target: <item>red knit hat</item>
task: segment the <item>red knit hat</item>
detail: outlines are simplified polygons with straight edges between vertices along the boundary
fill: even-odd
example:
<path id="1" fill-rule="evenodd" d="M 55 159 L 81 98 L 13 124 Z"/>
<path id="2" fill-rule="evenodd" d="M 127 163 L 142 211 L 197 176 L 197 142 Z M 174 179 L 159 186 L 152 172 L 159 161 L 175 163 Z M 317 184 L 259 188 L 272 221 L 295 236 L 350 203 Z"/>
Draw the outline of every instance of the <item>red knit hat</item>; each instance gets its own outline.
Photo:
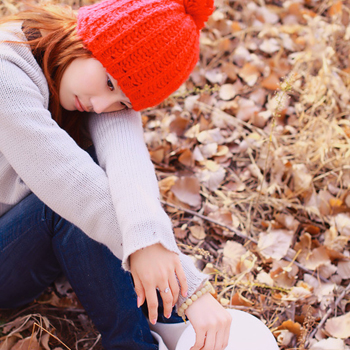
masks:
<path id="1" fill-rule="evenodd" d="M 185 82 L 199 59 L 199 34 L 205 22 L 212 13 L 214 8 L 213 0 L 105 0 L 96 4 L 79 8 L 77 32 L 87 48 L 93 55 L 117 81 L 119 86 L 129 99 L 134 109 L 139 110 L 159 104 Z"/>

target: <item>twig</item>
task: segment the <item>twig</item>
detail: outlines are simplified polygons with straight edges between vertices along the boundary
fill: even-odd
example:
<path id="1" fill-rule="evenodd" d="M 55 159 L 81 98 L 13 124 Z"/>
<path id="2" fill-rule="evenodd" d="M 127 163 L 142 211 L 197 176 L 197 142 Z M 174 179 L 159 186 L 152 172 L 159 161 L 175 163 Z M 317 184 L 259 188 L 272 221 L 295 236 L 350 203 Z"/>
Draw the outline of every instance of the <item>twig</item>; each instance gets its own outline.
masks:
<path id="1" fill-rule="evenodd" d="M 48 331 L 40 325 L 38 323 L 34 322 L 33 327 L 32 334 L 30 339 L 29 350 L 31 349 L 31 345 L 34 334 L 35 326 L 36 326 L 41 329 L 47 333 L 59 342 L 65 347 L 69 350 L 71 350 L 70 348 L 57 337 L 50 332 Z"/>
<path id="2" fill-rule="evenodd" d="M 161 200 L 161 204 L 169 206 L 171 207 L 185 212 L 194 216 L 196 216 L 202 219 L 207 221 L 225 228 L 226 229 L 232 232 L 238 236 L 244 239 L 248 240 L 253 243 L 258 244 L 256 240 L 245 235 L 238 230 L 224 224 L 220 223 L 220 222 L 203 215 L 196 212 L 192 210 L 178 207 L 172 204 L 165 201 Z M 299 263 L 293 259 L 290 258 L 286 256 L 283 259 L 292 263 L 305 272 L 306 272 L 312 275 L 314 274 L 314 271 L 310 270 Z M 332 283 L 332 282 L 325 278 L 319 275 L 319 279 L 326 283 Z"/>
<path id="3" fill-rule="evenodd" d="M 307 339 L 307 343 L 308 345 L 310 341 L 321 328 L 324 324 L 331 314 L 333 310 L 333 308 L 329 308 L 328 310 L 321 320 L 316 328 L 311 332 L 308 341 Z M 349 291 L 350 293 L 350 282 L 348 285 L 338 297 L 335 302 L 334 307 L 335 310 L 340 302 Z"/>

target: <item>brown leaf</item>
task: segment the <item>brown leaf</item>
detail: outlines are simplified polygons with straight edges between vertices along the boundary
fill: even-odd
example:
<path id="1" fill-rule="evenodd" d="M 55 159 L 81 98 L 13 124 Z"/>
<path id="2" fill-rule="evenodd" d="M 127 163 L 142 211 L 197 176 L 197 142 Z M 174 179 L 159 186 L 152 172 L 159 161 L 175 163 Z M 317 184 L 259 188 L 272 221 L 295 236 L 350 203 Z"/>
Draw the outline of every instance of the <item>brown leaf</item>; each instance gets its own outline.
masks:
<path id="1" fill-rule="evenodd" d="M 346 350 L 345 345 L 343 340 L 339 339 L 331 338 L 327 338 L 329 339 L 324 339 L 320 341 L 313 344 L 309 349 L 310 350 Z"/>
<path id="2" fill-rule="evenodd" d="M 312 249 L 311 244 L 312 244 L 311 237 L 307 232 L 301 238 L 299 242 L 295 244 L 294 250 L 299 251 L 300 249 L 300 253 L 298 256 L 297 260 L 304 266 L 311 270 L 314 270 L 320 266 L 329 264 L 331 262 L 328 251 L 326 247 L 322 246 Z"/>
<path id="3" fill-rule="evenodd" d="M 252 307 L 250 306 L 254 305 L 254 303 L 240 294 L 239 292 L 238 292 L 234 294 L 231 299 L 230 302 L 231 305 L 240 306 Z"/>
<path id="4" fill-rule="evenodd" d="M 208 216 L 208 217 L 217 221 L 227 226 L 237 228 L 239 225 L 239 219 L 232 213 L 229 210 L 225 209 L 221 209 L 214 212 L 209 213 Z"/>
<path id="5" fill-rule="evenodd" d="M 350 216 L 349 214 L 341 213 L 337 215 L 336 214 L 335 221 L 336 227 L 339 233 L 344 236 L 349 237 L 350 237 Z"/>
<path id="6" fill-rule="evenodd" d="M 195 225 L 190 227 L 189 228 L 191 233 L 196 239 L 201 240 L 205 239 L 206 235 L 206 233 L 203 226 Z"/>
<path id="7" fill-rule="evenodd" d="M 273 71 L 268 77 L 263 79 L 261 82 L 261 86 L 267 89 L 272 90 L 277 90 L 280 86 L 279 82 L 280 84 L 279 77 Z"/>
<path id="8" fill-rule="evenodd" d="M 293 231 L 285 230 L 271 230 L 269 233 L 261 232 L 259 238 L 258 245 L 259 252 L 266 258 L 282 259 L 287 253 L 293 238 Z"/>
<path id="9" fill-rule="evenodd" d="M 199 177 L 200 182 L 210 189 L 212 191 L 216 191 L 224 179 L 226 174 L 226 172 L 224 168 L 218 164 L 212 161 L 206 161 L 205 163 L 206 169 L 200 170 L 198 174 L 198 179 Z"/>
<path id="10" fill-rule="evenodd" d="M 338 1 L 334 3 L 333 4 L 328 10 L 328 15 L 330 16 L 334 16 L 342 13 L 342 1 Z"/>
<path id="11" fill-rule="evenodd" d="M 165 152 L 163 147 L 160 148 L 149 152 L 151 157 L 151 159 L 153 162 L 158 164 L 162 162 L 164 158 Z"/>
<path id="12" fill-rule="evenodd" d="M 338 264 L 338 269 L 337 271 L 339 275 L 343 279 L 349 279 L 350 277 L 350 261 L 340 261 Z"/>
<path id="13" fill-rule="evenodd" d="M 230 80 L 235 81 L 237 78 L 237 73 L 238 69 L 237 66 L 236 66 L 230 62 L 226 62 L 226 64 L 225 62 L 222 68 L 224 73 L 225 72 Z"/>
<path id="14" fill-rule="evenodd" d="M 179 239 L 184 239 L 187 235 L 187 231 L 181 228 L 174 228 L 174 233 L 176 238 Z"/>
<path id="15" fill-rule="evenodd" d="M 218 143 L 220 144 L 224 142 L 225 141 L 223 136 L 219 128 L 215 128 L 215 129 L 206 130 L 202 131 L 198 134 L 197 139 L 200 143 L 205 144 L 214 143 Z"/>
<path id="16" fill-rule="evenodd" d="M 178 159 L 180 163 L 188 167 L 193 167 L 194 165 L 194 158 L 192 153 L 190 149 L 187 149 L 182 152 Z"/>
<path id="17" fill-rule="evenodd" d="M 3 333 L 6 334 L 12 331 L 12 333 L 17 332 L 19 332 L 29 328 L 32 327 L 32 326 L 34 322 L 31 319 L 30 321 L 30 316 L 24 316 L 22 317 L 18 317 L 13 321 L 6 323 L 3 328 Z"/>
<path id="18" fill-rule="evenodd" d="M 277 285 L 283 287 L 293 287 L 296 282 L 295 276 L 296 276 L 299 270 L 297 266 L 294 264 L 290 264 L 289 262 L 282 260 L 275 260 L 274 259 L 272 268 L 270 272 L 270 275 Z"/>
<path id="19" fill-rule="evenodd" d="M 223 261 L 224 265 L 228 271 L 230 271 L 232 275 L 235 275 L 238 271 L 238 264 L 240 263 L 241 259 L 241 258 L 247 251 L 241 244 L 234 241 L 227 241 L 224 248 L 223 254 L 224 256 Z"/>
<path id="20" fill-rule="evenodd" d="M 312 189 L 312 177 L 307 168 L 304 164 L 294 164 L 292 167 L 292 171 L 294 183 L 294 191 L 302 193 L 306 192 L 310 192 Z"/>
<path id="21" fill-rule="evenodd" d="M 261 110 L 261 107 L 255 105 L 254 101 L 249 100 L 244 98 L 240 98 L 238 104 L 238 106 L 236 116 L 239 119 L 244 121 L 248 121 L 250 119 Z"/>
<path id="22" fill-rule="evenodd" d="M 171 188 L 171 190 L 179 200 L 193 207 L 198 207 L 201 205 L 200 186 L 198 179 L 194 177 L 180 177 Z"/>
<path id="23" fill-rule="evenodd" d="M 261 45 L 259 47 L 260 50 L 266 53 L 272 54 L 273 53 L 280 50 L 280 45 L 278 41 L 274 38 L 270 38 L 263 41 Z"/>
<path id="24" fill-rule="evenodd" d="M 5 340 L 0 343 L 0 350 L 11 350 L 14 345 L 18 340 L 22 338 L 23 337 L 19 334 L 21 333 L 15 333 L 11 336 L 5 337 Z"/>
<path id="25" fill-rule="evenodd" d="M 220 98 L 225 101 L 230 100 L 237 95 L 238 91 L 237 87 L 233 84 L 224 84 L 220 87 L 219 96 Z"/>
<path id="26" fill-rule="evenodd" d="M 277 329 L 286 329 L 293 333 L 294 334 L 298 337 L 299 337 L 301 330 L 301 324 L 297 322 L 293 322 L 293 321 L 289 319 L 289 320 L 283 322 Z"/>
<path id="27" fill-rule="evenodd" d="M 189 123 L 189 120 L 180 116 L 178 116 L 170 123 L 169 128 L 170 132 L 174 132 L 177 136 L 182 136 L 184 133 Z"/>
<path id="28" fill-rule="evenodd" d="M 166 194 L 172 187 L 178 179 L 178 177 L 176 176 L 169 176 L 159 181 L 158 184 L 159 189 L 162 196 L 165 196 Z"/>
<path id="29" fill-rule="evenodd" d="M 242 28 L 239 22 L 235 21 L 233 21 L 231 25 L 232 31 L 232 32 L 236 32 L 241 30 Z"/>
<path id="30" fill-rule="evenodd" d="M 41 350 L 37 337 L 36 333 L 33 334 L 33 335 L 24 339 L 20 340 L 17 342 L 15 344 L 11 349 L 12 350 Z"/>
<path id="31" fill-rule="evenodd" d="M 249 86 L 253 86 L 257 81 L 260 76 L 260 72 L 257 67 L 253 65 L 250 63 L 246 63 L 241 70 L 239 70 L 238 74 L 248 85 Z"/>
<path id="32" fill-rule="evenodd" d="M 332 337 L 339 338 L 343 339 L 350 338 L 350 312 L 341 316 L 328 319 L 325 326 L 325 329 Z"/>

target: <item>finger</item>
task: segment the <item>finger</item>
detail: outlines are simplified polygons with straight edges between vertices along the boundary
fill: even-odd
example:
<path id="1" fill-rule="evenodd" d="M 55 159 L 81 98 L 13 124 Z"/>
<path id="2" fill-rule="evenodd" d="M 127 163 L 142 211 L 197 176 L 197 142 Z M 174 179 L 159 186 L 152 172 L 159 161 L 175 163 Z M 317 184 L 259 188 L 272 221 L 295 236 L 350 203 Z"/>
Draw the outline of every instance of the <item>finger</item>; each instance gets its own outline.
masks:
<path id="1" fill-rule="evenodd" d="M 181 293 L 183 297 L 187 297 L 188 287 L 187 283 L 186 276 L 182 267 L 181 263 L 179 262 L 176 267 L 175 273 L 176 273 L 177 278 L 178 278 L 181 290 Z"/>
<path id="2" fill-rule="evenodd" d="M 217 331 L 215 343 L 215 349 L 213 346 L 213 350 L 219 350 L 224 349 L 228 346 L 228 342 L 230 333 L 231 319 L 232 319 L 229 313 L 225 311 L 225 315 L 221 321 L 217 323 Z"/>
<path id="3" fill-rule="evenodd" d="M 134 285 L 135 291 L 137 295 L 137 306 L 138 308 L 144 303 L 145 299 L 145 292 L 141 282 L 139 278 L 138 277 L 133 275 Z"/>
<path id="4" fill-rule="evenodd" d="M 203 329 L 195 329 L 196 337 L 196 341 L 194 345 L 190 350 L 198 350 L 202 349 L 205 344 L 206 335 L 206 331 Z"/>
<path id="5" fill-rule="evenodd" d="M 172 292 L 173 298 L 172 305 L 173 307 L 176 303 L 178 299 L 179 295 L 179 285 L 175 275 L 174 273 L 173 275 L 169 280 L 169 285 Z"/>
<path id="6" fill-rule="evenodd" d="M 223 337 L 223 349 L 225 349 L 228 345 L 230 333 L 231 327 L 232 319 L 231 315 L 227 312 L 227 327 L 225 329 Z"/>
<path id="7" fill-rule="evenodd" d="M 205 342 L 203 349 L 204 350 L 222 350 L 220 346 L 220 348 L 216 346 L 216 337 L 217 333 L 214 331 L 208 331 L 206 335 Z"/>
<path id="8" fill-rule="evenodd" d="M 167 319 L 168 318 L 172 315 L 171 314 L 173 306 L 173 296 L 172 291 L 170 287 L 164 287 L 160 289 L 160 294 L 162 298 L 163 301 L 164 315 Z"/>
<path id="9" fill-rule="evenodd" d="M 226 337 L 225 334 L 227 330 L 224 326 L 223 328 L 218 329 L 217 333 L 216 334 L 214 347 L 211 348 L 214 350 L 221 350 L 225 349 L 227 345 L 224 344 L 226 344 L 225 341 Z"/>
<path id="10" fill-rule="evenodd" d="M 145 290 L 145 291 L 147 302 L 149 318 L 150 322 L 154 325 L 156 324 L 158 316 L 158 302 L 156 290 L 157 289 L 149 288 Z"/>

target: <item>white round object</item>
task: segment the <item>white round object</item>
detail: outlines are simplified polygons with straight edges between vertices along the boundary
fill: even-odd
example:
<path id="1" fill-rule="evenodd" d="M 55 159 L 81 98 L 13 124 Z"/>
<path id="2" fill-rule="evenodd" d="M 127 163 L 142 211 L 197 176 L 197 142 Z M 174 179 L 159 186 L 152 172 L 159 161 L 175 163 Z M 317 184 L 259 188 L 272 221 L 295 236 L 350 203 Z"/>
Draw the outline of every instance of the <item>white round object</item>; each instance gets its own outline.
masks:
<path id="1" fill-rule="evenodd" d="M 226 310 L 232 315 L 232 321 L 230 333 L 229 344 L 226 350 L 279 350 L 279 348 L 274 337 L 269 329 L 257 318 L 248 313 L 242 311 L 229 309 L 231 310 Z M 189 325 L 182 334 L 176 345 L 176 350 L 188 350 L 195 344 L 195 333 L 192 325 Z"/>

